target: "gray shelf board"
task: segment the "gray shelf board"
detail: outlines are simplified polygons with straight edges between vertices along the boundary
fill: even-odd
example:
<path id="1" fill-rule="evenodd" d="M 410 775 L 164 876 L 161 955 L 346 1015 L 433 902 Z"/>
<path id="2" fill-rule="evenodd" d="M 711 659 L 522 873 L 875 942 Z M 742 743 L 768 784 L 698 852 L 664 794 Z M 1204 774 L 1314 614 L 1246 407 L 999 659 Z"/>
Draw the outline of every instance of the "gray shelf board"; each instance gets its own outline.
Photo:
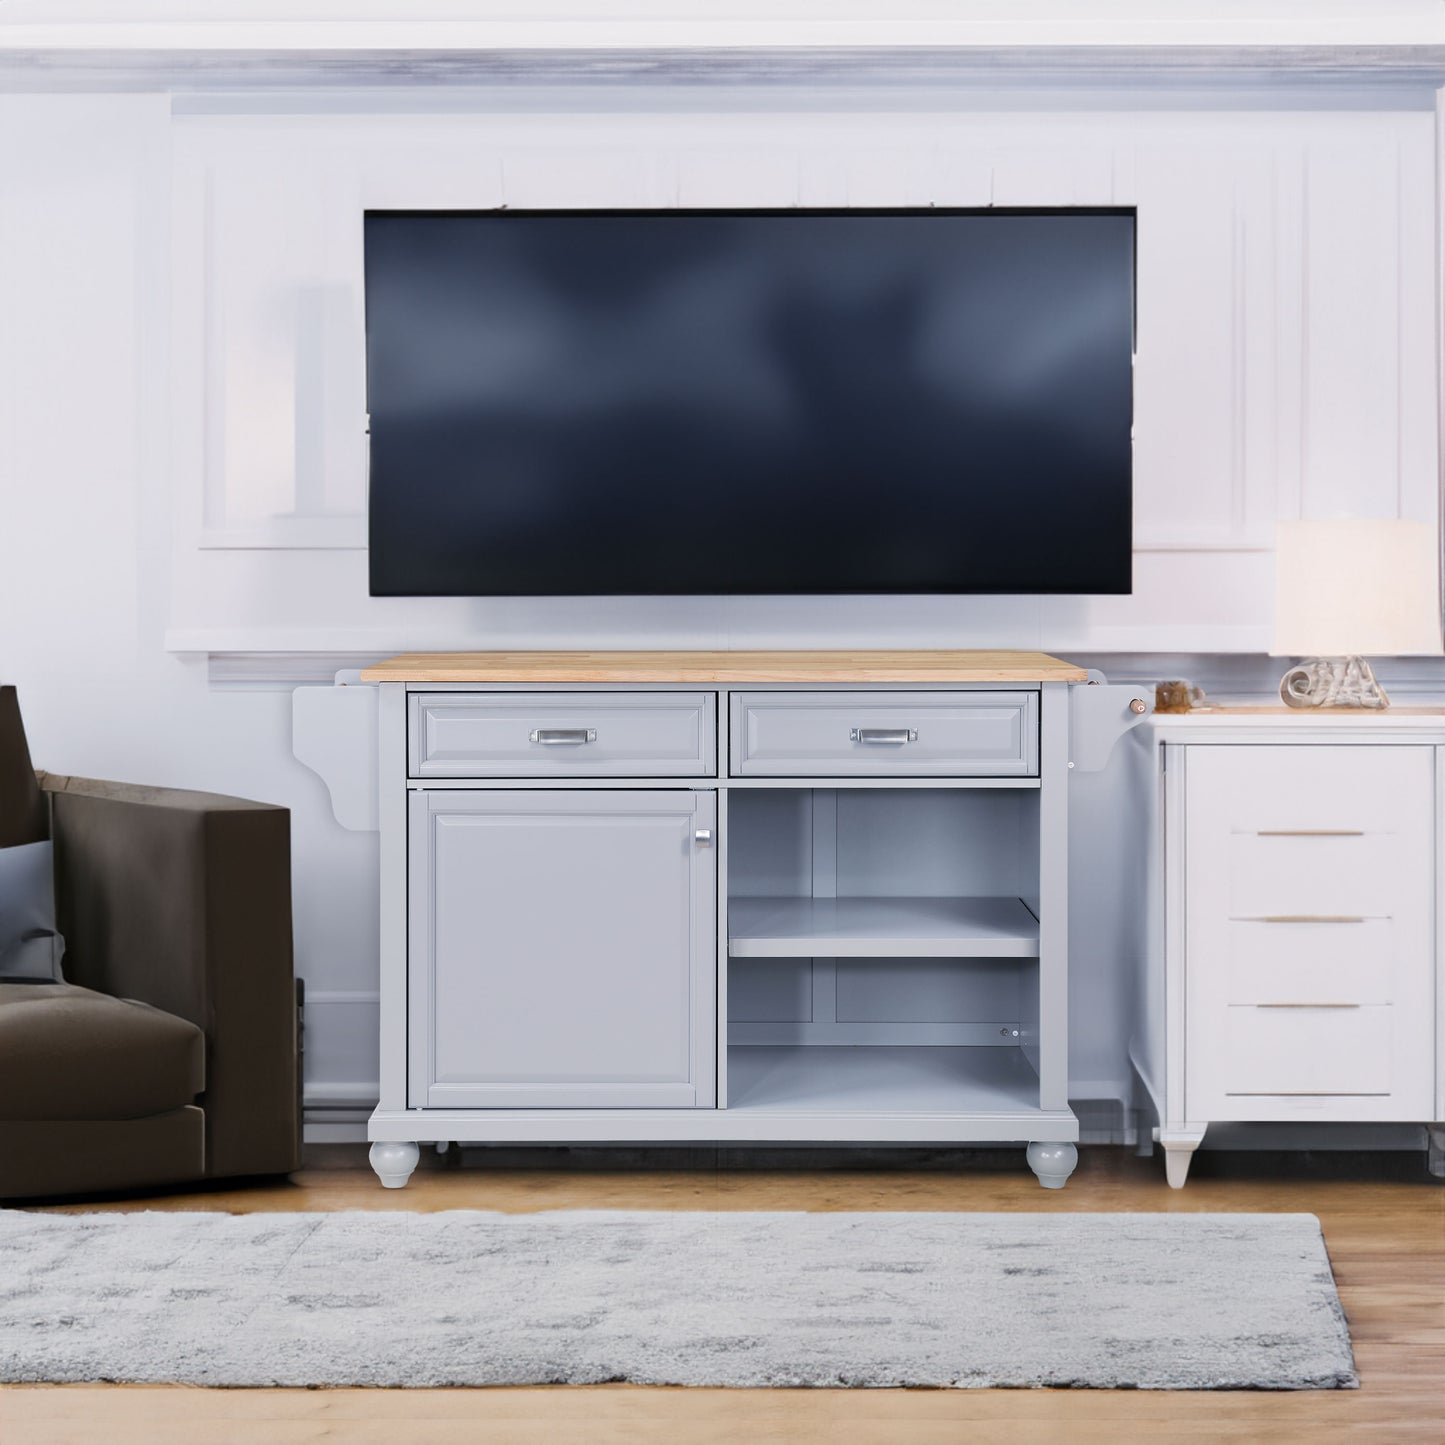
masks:
<path id="1" fill-rule="evenodd" d="M 789 898 L 735 897 L 728 901 L 729 955 L 742 958 L 827 957 L 944 957 L 1033 958 L 1039 955 L 1039 922 L 1018 897 L 935 898 L 931 897 Z"/>
<path id="2" fill-rule="evenodd" d="M 1016 1114 L 1039 1109 L 1039 1079 L 1020 1049 L 1014 1047 L 936 1046 L 732 1045 L 728 1051 L 728 1113 L 781 1112 L 896 1114 Z"/>

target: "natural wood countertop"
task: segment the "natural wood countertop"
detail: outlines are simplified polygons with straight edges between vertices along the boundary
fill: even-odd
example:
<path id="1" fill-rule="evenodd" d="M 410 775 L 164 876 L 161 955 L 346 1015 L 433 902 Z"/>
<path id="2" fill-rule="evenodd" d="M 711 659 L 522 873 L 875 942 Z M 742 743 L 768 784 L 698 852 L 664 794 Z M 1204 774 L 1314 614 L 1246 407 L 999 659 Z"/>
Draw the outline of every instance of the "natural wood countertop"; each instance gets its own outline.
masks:
<path id="1" fill-rule="evenodd" d="M 1042 653 L 1021 651 L 896 650 L 660 651 L 558 651 L 404 654 L 367 667 L 360 675 L 365 682 L 485 683 L 652 682 L 708 684 L 849 682 L 854 683 L 964 683 L 1083 682 L 1086 670 Z"/>

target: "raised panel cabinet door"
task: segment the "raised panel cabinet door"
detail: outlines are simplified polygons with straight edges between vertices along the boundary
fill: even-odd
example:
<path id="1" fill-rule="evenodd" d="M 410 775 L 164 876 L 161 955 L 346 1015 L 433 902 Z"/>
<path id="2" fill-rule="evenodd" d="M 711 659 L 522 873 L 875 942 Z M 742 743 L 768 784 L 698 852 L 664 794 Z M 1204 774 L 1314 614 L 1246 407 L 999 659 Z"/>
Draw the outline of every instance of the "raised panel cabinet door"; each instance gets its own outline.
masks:
<path id="1" fill-rule="evenodd" d="M 1185 1109 L 1191 1121 L 1296 1119 L 1409 1121 L 1429 1119 L 1433 1104 L 1435 828 L 1434 748 L 1414 745 L 1190 745 L 1185 757 Z"/>
<path id="2" fill-rule="evenodd" d="M 712 1107 L 715 1102 L 715 793 L 684 791 L 436 791 L 413 791 L 409 797 L 409 1102 L 416 1108 L 587 1107 Z"/>

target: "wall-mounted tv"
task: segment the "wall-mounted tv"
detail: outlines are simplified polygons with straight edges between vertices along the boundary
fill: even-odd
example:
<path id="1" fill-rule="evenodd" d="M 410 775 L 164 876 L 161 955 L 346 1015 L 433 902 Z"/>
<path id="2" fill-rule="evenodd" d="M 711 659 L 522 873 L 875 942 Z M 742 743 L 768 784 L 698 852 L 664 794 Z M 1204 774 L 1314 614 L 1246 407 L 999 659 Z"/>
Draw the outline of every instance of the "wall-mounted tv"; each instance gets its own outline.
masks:
<path id="1" fill-rule="evenodd" d="M 1135 220 L 1132 210 L 667 210 L 639 211 L 368 212 L 365 221 L 368 406 L 370 417 L 370 584 L 373 595 L 1128 593 L 1131 586 L 1132 398 Z"/>

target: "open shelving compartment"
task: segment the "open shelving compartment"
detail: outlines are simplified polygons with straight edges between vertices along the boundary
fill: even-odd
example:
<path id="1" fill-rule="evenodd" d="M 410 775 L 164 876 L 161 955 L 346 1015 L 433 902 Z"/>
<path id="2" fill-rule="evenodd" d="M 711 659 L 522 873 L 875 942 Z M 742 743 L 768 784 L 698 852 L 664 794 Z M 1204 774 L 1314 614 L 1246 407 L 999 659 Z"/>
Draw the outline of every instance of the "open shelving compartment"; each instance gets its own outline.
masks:
<path id="1" fill-rule="evenodd" d="M 918 1115 L 1016 1115 L 1039 1110 L 1038 1041 L 1040 997 L 1040 792 L 1036 781 L 1011 786 L 933 788 L 733 788 L 729 803 L 727 1044 L 726 1105 L 730 1110 L 767 1113 Z"/>

